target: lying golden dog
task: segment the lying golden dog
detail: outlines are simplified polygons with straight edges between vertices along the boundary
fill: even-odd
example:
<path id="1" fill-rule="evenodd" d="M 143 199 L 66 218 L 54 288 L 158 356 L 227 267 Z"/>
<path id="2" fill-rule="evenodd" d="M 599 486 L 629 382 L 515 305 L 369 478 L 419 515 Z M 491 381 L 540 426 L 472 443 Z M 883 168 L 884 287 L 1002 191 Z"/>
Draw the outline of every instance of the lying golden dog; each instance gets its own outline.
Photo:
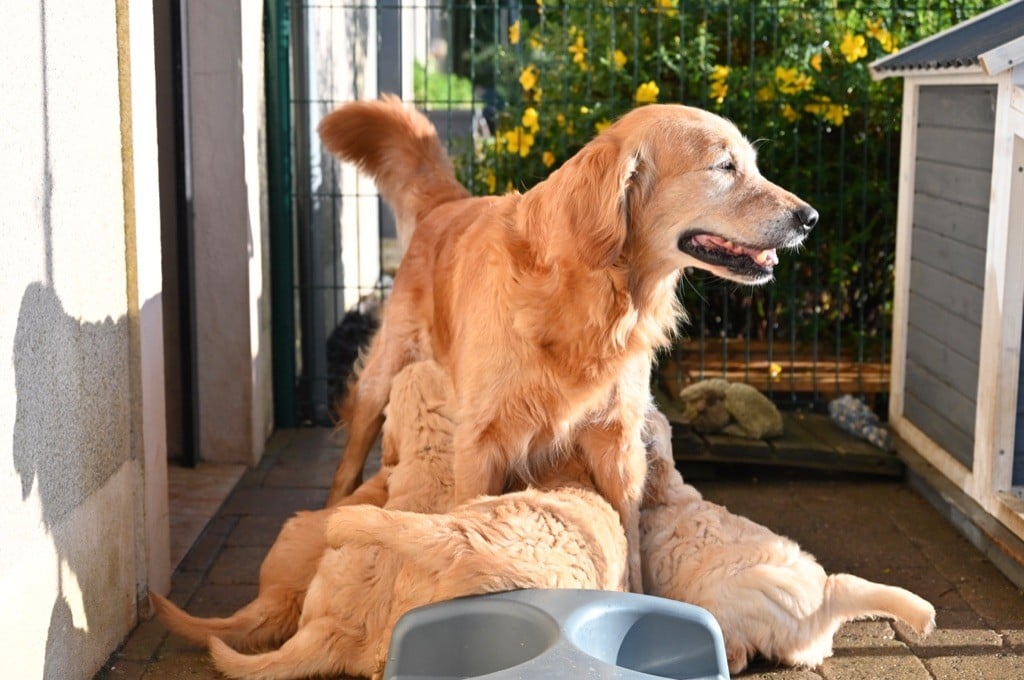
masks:
<path id="1" fill-rule="evenodd" d="M 382 674 L 393 627 L 402 614 L 415 607 L 467 595 L 506 591 L 522 588 L 573 588 L 625 590 L 627 546 L 617 513 L 586 481 L 590 477 L 574 455 L 535 488 L 494 497 L 480 497 L 440 515 L 384 509 L 369 505 L 345 506 L 333 510 L 327 522 L 328 549 L 322 555 L 303 602 L 297 631 L 277 650 L 251 655 L 239 653 L 214 636 L 208 642 L 215 666 L 228 677 L 271 679 L 346 674 L 378 678 Z"/>
<path id="2" fill-rule="evenodd" d="M 325 117 L 318 128 L 326 148 L 371 175 L 396 214 L 400 231 L 411 236 L 378 332 L 347 398 L 348 443 L 332 483 L 331 501 L 347 496 L 358 484 L 369 448 L 380 428 L 391 382 L 403 365 L 435 357 L 453 378 L 458 406 L 454 469 L 455 501 L 501 492 L 508 479 L 523 471 L 532 456 L 573 449 L 583 451 L 597 488 L 619 513 L 629 543 L 631 588 L 640 591 L 638 515 L 647 463 L 640 435 L 649 400 L 649 376 L 654 350 L 665 345 L 682 317 L 675 286 L 685 267 L 699 267 L 740 283 L 757 284 L 771 280 L 778 249 L 798 246 L 817 221 L 817 213 L 806 203 L 760 176 L 752 147 L 732 124 L 708 112 L 673 104 L 638 107 L 618 120 L 548 178 L 524 194 L 474 198 L 458 183 L 430 122 L 392 97 L 381 101 L 348 103 Z"/>
<path id="3" fill-rule="evenodd" d="M 382 436 L 381 469 L 352 495 L 340 501 L 337 505 L 369 504 L 416 512 L 443 512 L 452 505 L 451 454 L 454 427 L 452 390 L 448 376 L 434 361 L 411 364 L 395 377 Z M 296 632 L 306 593 L 328 547 L 325 531 L 333 507 L 317 511 L 300 512 L 286 522 L 261 565 L 258 597 L 231 616 L 223 618 L 194 618 L 154 592 L 151 597 L 156 613 L 170 631 L 196 644 L 205 645 L 210 637 L 218 637 L 233 648 L 246 651 L 258 651 L 277 647 Z"/>
<path id="4" fill-rule="evenodd" d="M 382 461 L 391 465 L 357 490 L 356 496 L 374 502 L 380 489 L 395 494 L 386 501 L 420 511 L 381 509 L 371 504 L 347 506 L 300 514 L 286 524 L 261 568 L 259 597 L 230 618 L 206 619 L 189 616 L 164 598 L 151 594 L 159 617 L 170 630 L 191 641 L 208 645 L 217 668 L 228 676 L 243 678 L 290 678 L 344 674 L 377 677 L 382 672 L 392 628 L 400 616 L 413 607 L 465 595 L 538 587 L 625 590 L 627 546 L 617 513 L 597 492 L 577 453 L 564 457 L 559 466 L 538 474 L 537 487 L 496 497 L 481 497 L 439 516 L 422 513 L 443 510 L 450 504 L 453 429 L 448 414 L 451 389 L 446 373 L 433 361 L 408 366 L 396 377 L 385 427 Z M 260 650 L 280 645 L 278 650 L 247 656 L 233 649 Z"/>
<path id="5" fill-rule="evenodd" d="M 844 621 L 876 616 L 900 619 L 922 636 L 934 629 L 936 612 L 929 602 L 902 588 L 877 584 L 849 574 L 829 574 L 793 541 L 747 519 L 730 513 L 725 507 L 704 500 L 698 491 L 685 483 L 674 465 L 670 447 L 671 434 L 667 420 L 659 413 L 653 413 L 649 421 L 651 440 L 647 492 L 640 522 L 645 592 L 705 607 L 716 617 L 722 629 L 731 674 L 741 672 L 755 655 L 789 665 L 815 667 L 832 654 L 833 636 Z"/>

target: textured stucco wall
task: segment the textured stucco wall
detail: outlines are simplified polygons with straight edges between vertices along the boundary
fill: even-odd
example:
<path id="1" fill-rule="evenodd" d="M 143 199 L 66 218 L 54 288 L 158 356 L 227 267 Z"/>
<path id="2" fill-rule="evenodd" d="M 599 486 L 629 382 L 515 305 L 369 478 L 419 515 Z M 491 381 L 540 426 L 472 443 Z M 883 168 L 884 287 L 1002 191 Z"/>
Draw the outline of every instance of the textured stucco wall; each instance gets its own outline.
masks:
<path id="1" fill-rule="evenodd" d="M 138 558 L 136 493 L 141 465 L 133 454 L 133 398 L 118 67 L 116 4 L 107 0 L 29 3 L 18 0 L 0 0 L 5 37 L 0 43 L 0 132 L 2 200 L 0 204 L 0 427 L 0 607 L 0 654 L 5 678 L 90 678 L 135 621 Z"/>

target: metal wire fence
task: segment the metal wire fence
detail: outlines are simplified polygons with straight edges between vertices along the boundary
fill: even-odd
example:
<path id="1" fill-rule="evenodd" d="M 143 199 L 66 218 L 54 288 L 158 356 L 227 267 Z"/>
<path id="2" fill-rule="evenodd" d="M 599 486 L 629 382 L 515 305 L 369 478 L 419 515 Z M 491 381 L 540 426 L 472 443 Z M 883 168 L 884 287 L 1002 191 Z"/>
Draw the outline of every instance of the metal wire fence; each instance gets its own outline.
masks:
<path id="1" fill-rule="evenodd" d="M 842 392 L 867 397 L 883 414 L 887 383 L 901 94 L 899 80 L 871 81 L 869 62 L 1000 3 L 989 0 L 940 1 L 766 2 L 667 0 L 530 0 L 356 3 L 319 1 L 293 3 L 290 9 L 295 153 L 296 277 L 299 403 L 306 418 L 324 420 L 345 371 L 327 360 L 331 339 L 336 345 L 360 300 L 379 299 L 396 261 L 387 211 L 379 206 L 372 187 L 325 155 L 311 131 L 321 116 L 343 101 L 395 91 L 429 113 L 448 145 L 462 180 L 479 194 L 527 189 L 550 173 L 624 110 L 653 102 L 677 102 L 703 107 L 732 119 L 758 147 L 762 174 L 809 200 L 821 213 L 821 223 L 803 251 L 783 256 L 773 284 L 752 290 L 688 271 L 680 290 L 691 320 L 680 330 L 680 343 L 661 360 L 661 384 L 672 391 L 707 376 L 753 383 L 783 406 L 815 408 Z"/>

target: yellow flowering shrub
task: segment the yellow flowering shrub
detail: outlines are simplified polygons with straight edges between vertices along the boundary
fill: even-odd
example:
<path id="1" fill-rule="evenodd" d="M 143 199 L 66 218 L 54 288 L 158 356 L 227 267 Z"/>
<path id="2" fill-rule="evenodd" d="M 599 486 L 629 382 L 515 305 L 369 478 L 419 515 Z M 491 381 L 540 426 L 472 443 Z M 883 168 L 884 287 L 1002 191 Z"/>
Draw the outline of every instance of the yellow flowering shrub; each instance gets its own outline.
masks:
<path id="1" fill-rule="evenodd" d="M 955 12 L 948 0 L 926 0 L 902 4 L 887 0 L 833 0 L 807 3 L 711 2 L 704 0 L 526 0 L 510 10 L 501 43 L 480 49 L 473 55 L 477 92 L 488 92 L 484 114 L 491 134 L 480 136 L 454 159 L 461 178 L 476 193 L 493 193 L 513 187 L 522 191 L 542 180 L 632 106 L 677 102 L 702 107 L 729 117 L 751 139 L 766 141 L 758 148 L 762 173 L 808 199 L 820 211 L 823 232 L 838 222 L 846 228 L 812 240 L 817 271 L 801 271 L 801 258 L 783 258 L 775 273 L 800 296 L 798 318 L 791 323 L 797 336 L 805 323 L 841 330 L 853 316 L 871 323 L 885 316 L 891 289 L 893 193 L 897 174 L 901 84 L 897 78 L 873 82 L 867 66 L 873 61 L 994 5 L 1000 0 L 958 0 Z M 768 319 L 780 310 L 762 298 L 747 309 L 758 334 L 774 332 Z M 723 309 L 732 290 L 714 289 L 700 293 L 710 308 Z M 729 336 L 728 320 L 706 321 L 715 333 Z M 868 242 L 885 244 L 880 251 L 864 244 Z"/>

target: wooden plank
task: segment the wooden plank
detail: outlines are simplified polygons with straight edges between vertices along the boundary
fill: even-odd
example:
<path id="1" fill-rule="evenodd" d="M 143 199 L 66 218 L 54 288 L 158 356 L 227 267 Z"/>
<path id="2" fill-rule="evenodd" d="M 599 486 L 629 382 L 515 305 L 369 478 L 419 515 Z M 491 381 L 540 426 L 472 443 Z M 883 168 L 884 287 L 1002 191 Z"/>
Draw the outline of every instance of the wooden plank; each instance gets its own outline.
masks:
<path id="1" fill-rule="evenodd" d="M 952 423 L 969 438 L 973 439 L 976 407 L 975 399 L 966 397 L 950 386 L 944 375 L 936 375 L 916 362 L 912 356 L 907 356 L 906 392 L 913 395 L 930 408 L 943 419 Z"/>
<path id="2" fill-rule="evenodd" d="M 913 258 L 930 264 L 938 270 L 946 272 L 979 288 L 983 287 L 986 258 L 985 250 L 953 241 L 952 239 L 925 229 L 916 229 L 913 236 Z"/>
<path id="3" fill-rule="evenodd" d="M 904 395 L 905 401 L 904 416 L 906 420 L 930 439 L 940 445 L 944 451 L 969 469 L 972 469 L 973 451 L 973 438 L 960 430 L 944 418 L 931 407 L 918 399 L 916 395 L 908 392 Z"/>
<path id="4" fill-rule="evenodd" d="M 939 196 L 979 208 L 987 208 L 992 178 L 989 171 L 960 167 L 919 159 L 917 165 L 915 180 L 915 192 L 935 196 Z"/>
<path id="5" fill-rule="evenodd" d="M 978 169 L 989 173 L 992 168 L 993 129 L 975 130 L 921 125 L 918 130 L 917 158 L 938 162 L 950 165 Z"/>
<path id="6" fill-rule="evenodd" d="M 896 457 L 842 431 L 825 415 L 783 412 L 784 433 L 781 437 L 761 440 L 717 434 L 699 435 L 678 420 L 680 413 L 679 407 L 661 393 L 655 396 L 659 406 L 672 423 L 674 457 L 688 476 L 695 474 L 702 477 L 713 476 L 715 468 L 725 465 L 743 465 L 783 467 L 890 475 L 901 475 L 904 467 Z"/>
<path id="7" fill-rule="evenodd" d="M 909 297 L 908 328 L 913 327 L 934 338 L 969 360 L 977 361 L 980 353 L 980 323 L 959 319 L 953 322 L 947 308 L 923 297 L 915 291 L 911 291 Z"/>
<path id="8" fill-rule="evenodd" d="M 914 231 L 923 228 L 945 235 L 955 241 L 981 249 L 985 249 L 987 242 L 988 220 L 988 205 L 980 208 L 959 203 L 947 197 L 918 193 L 913 196 L 913 215 Z"/>
<path id="9" fill-rule="evenodd" d="M 910 280 L 911 291 L 935 303 L 949 315 L 968 321 L 980 328 L 983 299 L 983 291 L 979 288 L 938 269 L 925 262 L 918 260 L 912 256 Z"/>
<path id="10" fill-rule="evenodd" d="M 995 115 L 996 87 L 991 85 L 966 85 L 962 86 L 923 86 L 919 89 L 918 126 L 955 126 L 960 129 L 995 130 Z"/>
<path id="11" fill-rule="evenodd" d="M 940 376 L 949 388 L 957 392 L 972 404 L 976 401 L 978 378 L 978 365 L 976 361 L 971 361 L 937 340 L 915 328 L 911 327 L 908 331 L 908 358 L 933 375 Z"/>

